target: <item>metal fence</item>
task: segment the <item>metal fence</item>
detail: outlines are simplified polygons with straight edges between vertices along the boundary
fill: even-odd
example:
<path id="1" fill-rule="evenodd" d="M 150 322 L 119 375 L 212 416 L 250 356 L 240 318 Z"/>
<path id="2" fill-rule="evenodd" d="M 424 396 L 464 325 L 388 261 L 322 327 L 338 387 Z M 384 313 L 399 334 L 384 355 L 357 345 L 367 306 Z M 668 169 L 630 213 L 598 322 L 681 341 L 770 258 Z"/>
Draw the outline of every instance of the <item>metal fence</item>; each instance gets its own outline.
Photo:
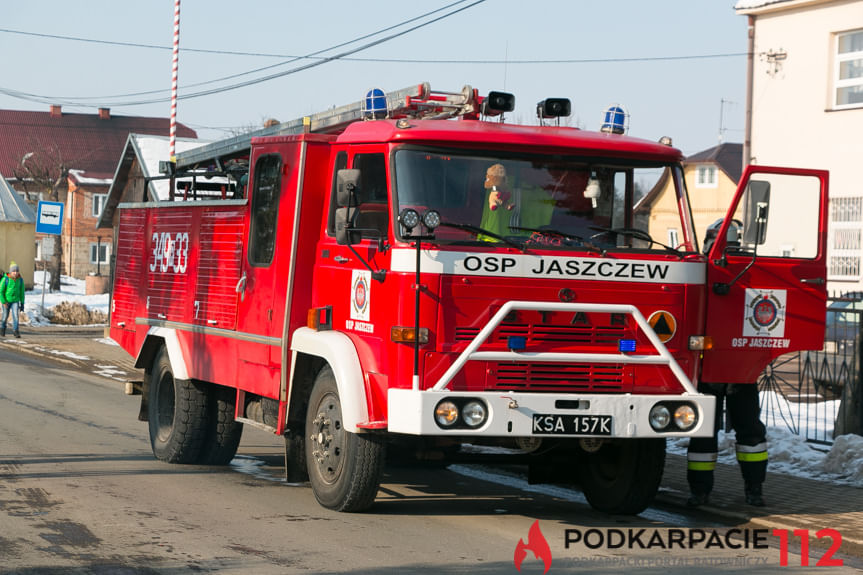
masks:
<path id="1" fill-rule="evenodd" d="M 776 358 L 761 374 L 758 381 L 761 398 L 762 419 L 770 426 L 786 426 L 791 432 L 803 436 L 809 442 L 824 445 L 831 445 L 835 436 L 847 433 L 863 434 L 863 404 L 860 400 L 861 387 L 861 328 L 863 324 L 863 294 L 848 294 L 828 298 L 825 339 L 823 348 L 818 351 L 797 352 Z"/>

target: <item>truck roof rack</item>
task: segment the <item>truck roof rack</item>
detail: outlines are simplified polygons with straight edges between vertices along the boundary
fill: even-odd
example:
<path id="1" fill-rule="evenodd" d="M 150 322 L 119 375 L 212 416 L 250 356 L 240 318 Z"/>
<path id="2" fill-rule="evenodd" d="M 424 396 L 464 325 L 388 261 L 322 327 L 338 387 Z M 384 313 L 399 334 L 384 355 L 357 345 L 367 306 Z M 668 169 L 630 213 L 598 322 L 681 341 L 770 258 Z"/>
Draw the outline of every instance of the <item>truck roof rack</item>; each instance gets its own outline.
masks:
<path id="1" fill-rule="evenodd" d="M 349 124 L 363 120 L 408 118 L 444 119 L 462 116 L 475 116 L 479 109 L 480 98 L 472 87 L 466 86 L 459 93 L 433 92 L 427 82 L 400 90 L 384 94 L 381 90 L 371 89 L 364 100 L 307 116 L 208 144 L 176 155 L 176 171 L 184 171 L 202 167 L 222 171 L 227 160 L 247 155 L 253 138 L 260 137 L 311 133 L 340 134 Z M 382 108 L 372 107 L 385 103 L 385 116 Z"/>

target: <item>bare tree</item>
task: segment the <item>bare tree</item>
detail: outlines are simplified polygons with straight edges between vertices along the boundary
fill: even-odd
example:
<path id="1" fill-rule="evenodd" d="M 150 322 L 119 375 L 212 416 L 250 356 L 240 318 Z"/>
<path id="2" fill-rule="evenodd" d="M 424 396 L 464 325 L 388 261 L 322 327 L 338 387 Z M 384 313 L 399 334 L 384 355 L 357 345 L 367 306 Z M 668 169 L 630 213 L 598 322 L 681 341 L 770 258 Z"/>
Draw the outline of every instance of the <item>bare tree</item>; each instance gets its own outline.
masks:
<path id="1" fill-rule="evenodd" d="M 63 158 L 59 148 L 55 146 L 34 146 L 33 150 L 24 154 L 18 166 L 13 170 L 13 174 L 16 179 L 20 183 L 18 187 L 22 190 L 30 203 L 34 201 L 33 194 L 41 194 L 50 201 L 60 201 L 61 193 L 66 191 L 70 166 Z M 61 237 L 54 240 L 54 248 L 49 267 L 51 277 L 49 287 L 50 292 L 61 291 L 60 279 L 63 253 Z"/>

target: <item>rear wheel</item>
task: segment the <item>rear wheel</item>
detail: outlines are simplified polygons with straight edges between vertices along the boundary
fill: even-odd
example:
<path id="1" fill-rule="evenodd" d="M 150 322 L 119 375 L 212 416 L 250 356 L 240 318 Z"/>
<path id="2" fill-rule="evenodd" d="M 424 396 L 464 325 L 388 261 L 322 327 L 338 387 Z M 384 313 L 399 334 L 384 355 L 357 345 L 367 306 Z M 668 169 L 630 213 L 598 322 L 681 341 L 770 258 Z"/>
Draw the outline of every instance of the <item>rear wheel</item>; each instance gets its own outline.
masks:
<path id="1" fill-rule="evenodd" d="M 150 376 L 148 410 L 149 434 L 153 453 L 157 459 L 171 463 L 192 463 L 198 460 L 206 434 L 208 397 L 202 386 L 188 380 L 178 380 L 174 378 L 167 350 L 163 347 L 156 356 Z"/>
<path id="2" fill-rule="evenodd" d="M 665 439 L 641 439 L 639 440 L 621 440 L 605 443 L 596 453 L 587 453 L 579 470 L 582 489 L 588 501 L 593 508 L 604 512 L 620 514 L 638 514 L 649 506 L 658 490 L 664 469 L 665 457 Z"/>
<path id="3" fill-rule="evenodd" d="M 235 420 L 236 390 L 211 384 L 208 388 L 209 413 L 206 437 L 199 457 L 197 462 L 205 465 L 227 465 L 235 456 L 242 436 L 243 424 Z"/>
<path id="4" fill-rule="evenodd" d="M 340 399 L 334 375 L 330 367 L 326 366 L 318 373 L 311 394 L 305 424 L 305 452 L 309 479 L 317 501 L 324 507 L 339 511 L 351 512 L 364 510 L 372 505 L 380 484 L 385 462 L 385 445 L 381 437 L 367 434 L 355 434 L 344 429 Z"/>

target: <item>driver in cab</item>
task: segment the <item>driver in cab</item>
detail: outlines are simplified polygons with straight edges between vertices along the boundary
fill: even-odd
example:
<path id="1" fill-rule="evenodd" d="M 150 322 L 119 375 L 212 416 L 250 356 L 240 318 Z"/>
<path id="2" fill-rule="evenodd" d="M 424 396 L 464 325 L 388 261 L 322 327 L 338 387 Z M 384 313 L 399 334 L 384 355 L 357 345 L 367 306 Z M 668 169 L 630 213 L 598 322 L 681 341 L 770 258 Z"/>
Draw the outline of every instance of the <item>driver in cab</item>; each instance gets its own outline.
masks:
<path id="1" fill-rule="evenodd" d="M 543 189 L 536 187 L 511 187 L 506 169 L 502 163 L 491 165 L 487 170 L 484 184 L 485 198 L 480 226 L 484 230 L 502 236 L 526 235 L 521 231 L 513 229 L 521 227 L 530 228 L 548 225 L 554 205 L 552 199 Z M 478 238 L 483 241 L 500 241 L 492 237 L 483 235 Z"/>

